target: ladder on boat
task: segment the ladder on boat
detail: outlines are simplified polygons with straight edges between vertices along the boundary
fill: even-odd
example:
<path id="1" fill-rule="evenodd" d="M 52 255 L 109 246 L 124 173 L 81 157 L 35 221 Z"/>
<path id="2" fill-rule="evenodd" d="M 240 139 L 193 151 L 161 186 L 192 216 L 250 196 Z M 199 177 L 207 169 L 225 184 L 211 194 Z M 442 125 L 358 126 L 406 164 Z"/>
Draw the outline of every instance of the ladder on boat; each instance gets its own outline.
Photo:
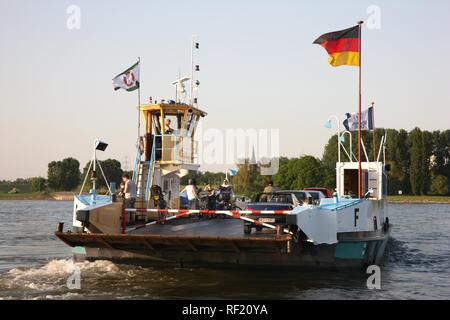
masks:
<path id="1" fill-rule="evenodd" d="M 137 191 L 137 198 L 144 199 L 147 207 L 149 207 L 151 195 L 150 195 L 153 184 L 155 164 L 156 147 L 155 142 L 155 136 L 153 139 L 151 154 L 149 161 L 141 161 L 141 148 L 139 144 L 137 146 L 137 151 L 136 156 L 135 167 L 133 173 L 133 181 L 135 182 Z"/>

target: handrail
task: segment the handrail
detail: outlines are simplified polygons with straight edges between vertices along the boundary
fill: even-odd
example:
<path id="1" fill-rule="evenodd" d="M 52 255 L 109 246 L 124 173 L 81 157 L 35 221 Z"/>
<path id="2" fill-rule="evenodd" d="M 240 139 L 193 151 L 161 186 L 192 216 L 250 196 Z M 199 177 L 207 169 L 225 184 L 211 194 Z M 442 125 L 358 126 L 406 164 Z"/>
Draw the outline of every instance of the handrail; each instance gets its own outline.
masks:
<path id="1" fill-rule="evenodd" d="M 384 135 L 381 139 L 380 145 L 377 158 L 377 162 L 379 162 L 380 157 L 383 145 L 384 145 L 384 141 L 385 137 Z"/>
<path id="2" fill-rule="evenodd" d="M 132 180 L 136 183 L 137 183 L 137 178 L 139 174 L 137 171 L 138 171 L 138 167 L 140 159 L 140 144 L 138 143 L 136 148 L 137 152 L 136 150 L 135 164 L 133 174 Z"/>
<path id="3" fill-rule="evenodd" d="M 177 214 L 169 217 L 165 217 L 161 219 L 136 226 L 128 230 L 123 229 L 123 233 L 140 229 L 165 222 L 175 219 L 187 216 L 193 214 L 205 214 L 214 215 L 221 214 L 226 215 L 232 218 L 243 220 L 257 225 L 277 230 L 277 226 L 268 223 L 262 222 L 256 219 L 252 219 L 245 215 L 241 215 L 242 211 L 236 210 L 232 211 L 226 210 L 189 210 L 177 209 L 173 210 L 163 209 L 145 209 L 145 212 L 172 212 Z M 144 211 L 143 209 L 123 209 L 123 212 L 133 212 Z M 282 229 L 282 231 L 288 234 L 293 235 L 292 231 L 287 228 Z M 285 214 L 281 210 L 278 214 Z M 260 213 L 265 211 L 259 211 Z M 271 210 L 266 212 L 272 212 Z"/>
<path id="4" fill-rule="evenodd" d="M 340 206 L 334 207 L 336 208 L 331 209 L 331 211 L 336 211 L 344 209 L 350 207 L 363 201 L 365 199 L 356 199 L 356 200 L 346 204 Z"/>
<path id="5" fill-rule="evenodd" d="M 367 195 L 374 192 L 374 190 L 373 189 L 369 189 L 365 194 L 363 198 L 359 199 L 357 199 L 349 203 L 343 204 L 345 205 L 334 207 L 336 208 L 331 209 L 331 211 L 336 211 L 344 209 L 350 207 L 354 205 L 362 202 L 365 200 L 366 200 Z M 324 205 L 327 206 L 328 204 Z"/>
<path id="6" fill-rule="evenodd" d="M 147 202 L 147 208 L 149 205 L 150 199 L 150 195 L 149 193 L 151 186 L 153 183 L 153 177 L 154 165 L 156 154 L 156 136 L 154 136 L 153 139 L 151 156 L 149 165 L 148 172 L 146 187 L 145 199 Z"/>

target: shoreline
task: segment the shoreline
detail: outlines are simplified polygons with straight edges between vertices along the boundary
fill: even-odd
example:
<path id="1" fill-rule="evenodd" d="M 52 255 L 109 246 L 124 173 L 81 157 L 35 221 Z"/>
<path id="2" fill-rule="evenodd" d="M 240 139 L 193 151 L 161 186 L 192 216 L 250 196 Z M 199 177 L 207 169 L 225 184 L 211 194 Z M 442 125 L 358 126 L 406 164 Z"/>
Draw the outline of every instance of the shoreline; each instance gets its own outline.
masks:
<path id="1" fill-rule="evenodd" d="M 450 196 L 388 196 L 387 198 L 387 202 L 393 204 L 450 204 Z"/>
<path id="2" fill-rule="evenodd" d="M 12 194 L 0 193 L 0 200 L 15 200 L 19 201 L 28 200 L 40 200 L 45 201 L 43 200 L 64 201 L 73 201 L 74 192 L 56 192 L 48 193 L 37 192 L 33 193 L 22 193 Z"/>

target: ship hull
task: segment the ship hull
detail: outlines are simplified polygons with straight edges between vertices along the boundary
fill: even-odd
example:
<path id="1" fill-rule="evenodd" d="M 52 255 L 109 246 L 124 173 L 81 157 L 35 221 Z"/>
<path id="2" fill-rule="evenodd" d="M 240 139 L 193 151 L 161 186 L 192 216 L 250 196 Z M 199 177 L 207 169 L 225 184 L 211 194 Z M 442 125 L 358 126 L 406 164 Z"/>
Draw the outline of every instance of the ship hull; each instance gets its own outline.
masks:
<path id="1" fill-rule="evenodd" d="M 236 221 L 228 220 L 224 222 L 211 221 L 200 223 L 202 229 L 210 229 L 212 234 L 195 235 L 195 230 L 190 234 L 171 234 L 171 229 L 166 226 L 162 226 L 155 235 L 145 233 L 120 235 L 61 233 L 56 235 L 72 247 L 75 261 L 109 260 L 119 263 L 147 266 L 192 267 L 208 267 L 227 268 L 231 267 L 294 268 L 361 268 L 373 264 L 379 264 L 383 256 L 389 237 L 391 225 L 378 231 L 338 234 L 338 243 L 316 245 L 310 242 L 298 242 L 289 235 L 278 236 L 272 233 L 264 232 L 245 236 L 241 233 L 223 234 L 226 230 L 223 226 L 236 227 Z M 213 237 L 214 227 L 222 229 L 222 233 L 218 232 Z"/>

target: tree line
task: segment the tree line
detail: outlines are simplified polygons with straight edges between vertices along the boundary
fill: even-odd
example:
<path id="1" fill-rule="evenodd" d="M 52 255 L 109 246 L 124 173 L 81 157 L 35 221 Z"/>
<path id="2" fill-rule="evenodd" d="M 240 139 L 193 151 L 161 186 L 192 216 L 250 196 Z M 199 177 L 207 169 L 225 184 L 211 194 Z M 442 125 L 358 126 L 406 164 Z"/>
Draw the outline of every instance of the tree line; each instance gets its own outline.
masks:
<path id="1" fill-rule="evenodd" d="M 381 149 L 380 162 L 383 158 L 383 152 L 379 145 L 381 137 L 386 133 L 386 162 L 391 167 L 388 173 L 388 194 L 437 195 L 450 195 L 450 130 L 429 132 L 415 128 L 409 132 L 405 130 L 385 129 L 375 129 L 375 149 L 373 145 L 373 132 L 361 132 L 368 160 L 375 161 Z M 337 134 L 331 137 L 326 145 L 321 159 L 308 155 L 296 158 L 279 157 L 279 171 L 272 176 L 260 176 L 260 164 L 252 164 L 247 160 L 238 165 L 238 171 L 236 176 L 232 178 L 232 183 L 236 193 L 253 197 L 258 193 L 262 191 L 269 181 L 273 181 L 274 185 L 282 189 L 302 189 L 306 187 L 321 186 L 332 190 L 336 188 L 336 174 L 335 167 L 338 160 Z M 356 132 L 351 142 L 353 155 L 357 157 L 357 143 Z M 346 139 L 343 144 L 349 154 L 350 152 L 350 140 L 346 134 Z M 349 156 L 342 149 L 341 154 L 341 161 L 350 161 Z M 364 162 L 366 157 L 365 152 L 362 156 Z"/>
<path id="2" fill-rule="evenodd" d="M 400 190 L 402 194 L 425 195 L 450 195 L 450 130 L 429 132 L 416 128 L 410 131 L 390 129 L 376 129 L 375 134 L 375 140 L 378 144 L 382 136 L 386 133 L 386 162 L 391 166 L 388 175 L 388 194 L 398 194 Z M 335 166 L 338 159 L 337 152 L 337 134 L 331 137 L 326 145 L 321 159 L 308 155 L 295 158 L 279 157 L 279 171 L 272 176 L 261 176 L 261 165 L 257 163 L 251 163 L 248 159 L 241 163 L 237 164 L 238 170 L 236 176 L 230 177 L 235 193 L 252 197 L 256 196 L 272 180 L 277 187 L 284 189 L 300 189 L 310 186 L 321 186 L 335 189 Z M 80 171 L 80 164 L 78 160 L 69 157 L 59 161 L 53 161 L 48 164 L 47 178 L 39 177 L 27 179 L 17 179 L 15 184 L 26 185 L 31 185 L 31 191 L 71 191 L 80 186 L 84 179 L 88 168 L 89 162 Z M 219 186 L 225 177 L 225 173 L 203 172 L 191 172 L 181 179 L 181 184 L 187 184 L 189 178 L 194 179 L 199 186 L 209 184 L 213 186 Z M 119 161 L 112 159 L 108 159 L 100 162 L 108 181 L 120 185 L 122 176 L 124 172 Z M 373 132 L 363 131 L 362 135 L 368 159 L 374 161 L 374 152 L 377 156 L 380 149 L 379 145 L 373 148 Z M 97 187 L 106 189 L 106 185 L 99 169 L 97 169 Z M 355 132 L 351 142 L 353 153 L 357 155 L 357 140 Z M 347 135 L 343 144 L 349 154 L 350 140 Z M 341 161 L 349 161 L 349 156 L 342 150 L 341 155 Z M 13 185 L 13 182 L 1 181 L 2 185 Z M 363 161 L 366 156 L 364 152 Z"/>
<path id="3" fill-rule="evenodd" d="M 389 129 L 376 129 L 375 138 L 378 144 L 382 136 L 386 133 L 386 163 L 390 165 L 390 170 L 388 174 L 388 193 L 392 195 L 397 193 L 417 195 L 448 195 L 450 191 L 450 130 L 428 132 L 415 127 L 412 131 Z M 322 161 L 326 171 L 324 183 L 329 186 L 335 186 L 335 163 L 337 159 L 337 135 L 333 135 L 325 147 Z M 370 160 L 374 159 L 373 141 L 372 132 L 365 131 L 362 136 Z M 357 152 L 357 138 L 352 140 L 352 150 Z M 349 150 L 350 146 L 349 139 L 342 144 Z M 342 161 L 348 161 L 348 157 L 344 152 Z M 379 144 L 376 149 L 377 156 L 379 151 Z"/>
<path id="4" fill-rule="evenodd" d="M 86 163 L 81 172 L 80 169 L 80 165 L 79 161 L 73 158 L 66 158 L 60 161 L 53 161 L 48 164 L 47 185 L 51 190 L 66 191 L 70 191 L 79 187 L 82 182 L 86 179 L 87 182 L 85 188 L 88 188 L 82 191 L 88 191 L 90 187 L 91 176 L 86 177 L 89 168 L 90 162 Z M 106 159 L 108 160 L 98 161 L 109 183 L 114 182 L 119 187 L 124 172 L 119 161 L 114 159 Z M 96 187 L 100 189 L 108 189 L 99 166 L 97 166 L 96 175 L 97 178 L 96 183 Z M 91 169 L 91 175 L 92 173 L 92 167 Z"/>
<path id="5" fill-rule="evenodd" d="M 57 161 L 53 161 L 48 164 L 47 177 L 36 177 L 24 179 L 17 179 L 14 181 L 0 181 L 0 186 L 3 186 L 4 191 L 8 188 L 19 186 L 19 191 L 22 192 L 69 191 L 74 191 L 79 188 L 86 176 L 90 162 L 86 163 L 82 170 L 80 170 L 80 164 L 78 160 L 70 157 Z M 109 183 L 114 181 L 118 187 L 121 182 L 123 174 L 125 173 L 121 167 L 121 163 L 114 159 L 109 159 L 99 162 Z M 100 189 L 108 189 L 99 167 L 97 167 L 97 175 L 96 186 Z M 91 184 L 90 175 L 87 179 L 86 187 L 84 191 L 89 191 Z"/>

